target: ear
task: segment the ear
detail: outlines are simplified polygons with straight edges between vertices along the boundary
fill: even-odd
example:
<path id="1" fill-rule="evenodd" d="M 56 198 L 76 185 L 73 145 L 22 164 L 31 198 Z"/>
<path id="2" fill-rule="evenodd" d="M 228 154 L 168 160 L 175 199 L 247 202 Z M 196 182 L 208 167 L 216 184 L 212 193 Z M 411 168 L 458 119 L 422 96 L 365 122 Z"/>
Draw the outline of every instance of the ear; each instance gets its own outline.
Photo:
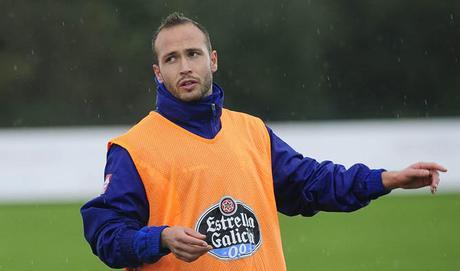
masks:
<path id="1" fill-rule="evenodd" d="M 213 50 L 210 55 L 210 66 L 212 73 L 216 72 L 218 68 L 218 58 L 216 50 Z"/>
<path id="2" fill-rule="evenodd" d="M 155 76 L 160 83 L 163 83 L 164 81 L 162 76 L 160 70 L 159 66 L 155 64 L 152 65 L 153 72 Z"/>

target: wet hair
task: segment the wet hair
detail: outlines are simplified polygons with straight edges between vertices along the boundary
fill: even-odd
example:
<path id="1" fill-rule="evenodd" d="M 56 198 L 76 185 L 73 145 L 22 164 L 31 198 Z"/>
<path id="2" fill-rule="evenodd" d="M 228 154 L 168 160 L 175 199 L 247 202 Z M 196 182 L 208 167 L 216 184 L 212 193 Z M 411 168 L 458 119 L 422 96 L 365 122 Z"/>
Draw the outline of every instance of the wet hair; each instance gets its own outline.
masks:
<path id="1" fill-rule="evenodd" d="M 212 48 L 208 31 L 199 23 L 185 16 L 181 13 L 177 12 L 173 12 L 166 17 L 162 22 L 153 35 L 152 42 L 152 48 L 154 59 L 154 61 L 158 61 L 158 56 L 155 49 L 155 44 L 158 34 L 164 29 L 170 28 L 176 26 L 185 24 L 190 23 L 197 27 L 205 36 L 205 41 L 208 51 L 211 52 Z"/>

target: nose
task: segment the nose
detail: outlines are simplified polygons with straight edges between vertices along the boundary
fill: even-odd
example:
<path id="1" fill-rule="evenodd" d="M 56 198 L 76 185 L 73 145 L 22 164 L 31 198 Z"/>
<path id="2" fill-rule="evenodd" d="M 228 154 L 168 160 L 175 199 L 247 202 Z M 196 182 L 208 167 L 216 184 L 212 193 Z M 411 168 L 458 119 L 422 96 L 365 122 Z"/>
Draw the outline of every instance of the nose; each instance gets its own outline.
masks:
<path id="1" fill-rule="evenodd" d="M 180 74 L 183 75 L 193 72 L 191 70 L 189 61 L 186 59 L 182 59 L 181 64 Z"/>

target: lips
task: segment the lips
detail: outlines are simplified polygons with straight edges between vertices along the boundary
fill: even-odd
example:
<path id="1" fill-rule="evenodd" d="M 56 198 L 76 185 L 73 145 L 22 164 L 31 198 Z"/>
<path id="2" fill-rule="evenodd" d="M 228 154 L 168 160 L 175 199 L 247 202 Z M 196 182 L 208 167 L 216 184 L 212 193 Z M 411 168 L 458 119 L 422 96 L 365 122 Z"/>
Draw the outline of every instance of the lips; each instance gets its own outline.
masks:
<path id="1" fill-rule="evenodd" d="M 198 81 L 194 79 L 182 79 L 179 83 L 179 87 L 188 86 L 186 85 L 194 84 L 198 83 Z"/>
<path id="2" fill-rule="evenodd" d="M 178 86 L 181 88 L 188 90 L 192 90 L 198 83 L 198 80 L 194 79 L 184 79 L 180 81 L 179 82 Z"/>

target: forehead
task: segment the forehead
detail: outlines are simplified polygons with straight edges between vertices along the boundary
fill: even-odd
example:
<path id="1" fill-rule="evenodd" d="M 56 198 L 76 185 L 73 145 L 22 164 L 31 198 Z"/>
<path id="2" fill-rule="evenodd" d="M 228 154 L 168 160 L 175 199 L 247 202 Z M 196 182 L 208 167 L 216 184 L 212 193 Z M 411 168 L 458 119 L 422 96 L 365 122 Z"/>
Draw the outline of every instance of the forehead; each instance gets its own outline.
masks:
<path id="1" fill-rule="evenodd" d="M 180 51 L 189 48 L 206 48 L 205 36 L 203 32 L 197 27 L 191 23 L 183 24 L 166 28 L 160 31 L 155 42 L 155 48 L 158 55 L 159 56 L 175 51 Z"/>

